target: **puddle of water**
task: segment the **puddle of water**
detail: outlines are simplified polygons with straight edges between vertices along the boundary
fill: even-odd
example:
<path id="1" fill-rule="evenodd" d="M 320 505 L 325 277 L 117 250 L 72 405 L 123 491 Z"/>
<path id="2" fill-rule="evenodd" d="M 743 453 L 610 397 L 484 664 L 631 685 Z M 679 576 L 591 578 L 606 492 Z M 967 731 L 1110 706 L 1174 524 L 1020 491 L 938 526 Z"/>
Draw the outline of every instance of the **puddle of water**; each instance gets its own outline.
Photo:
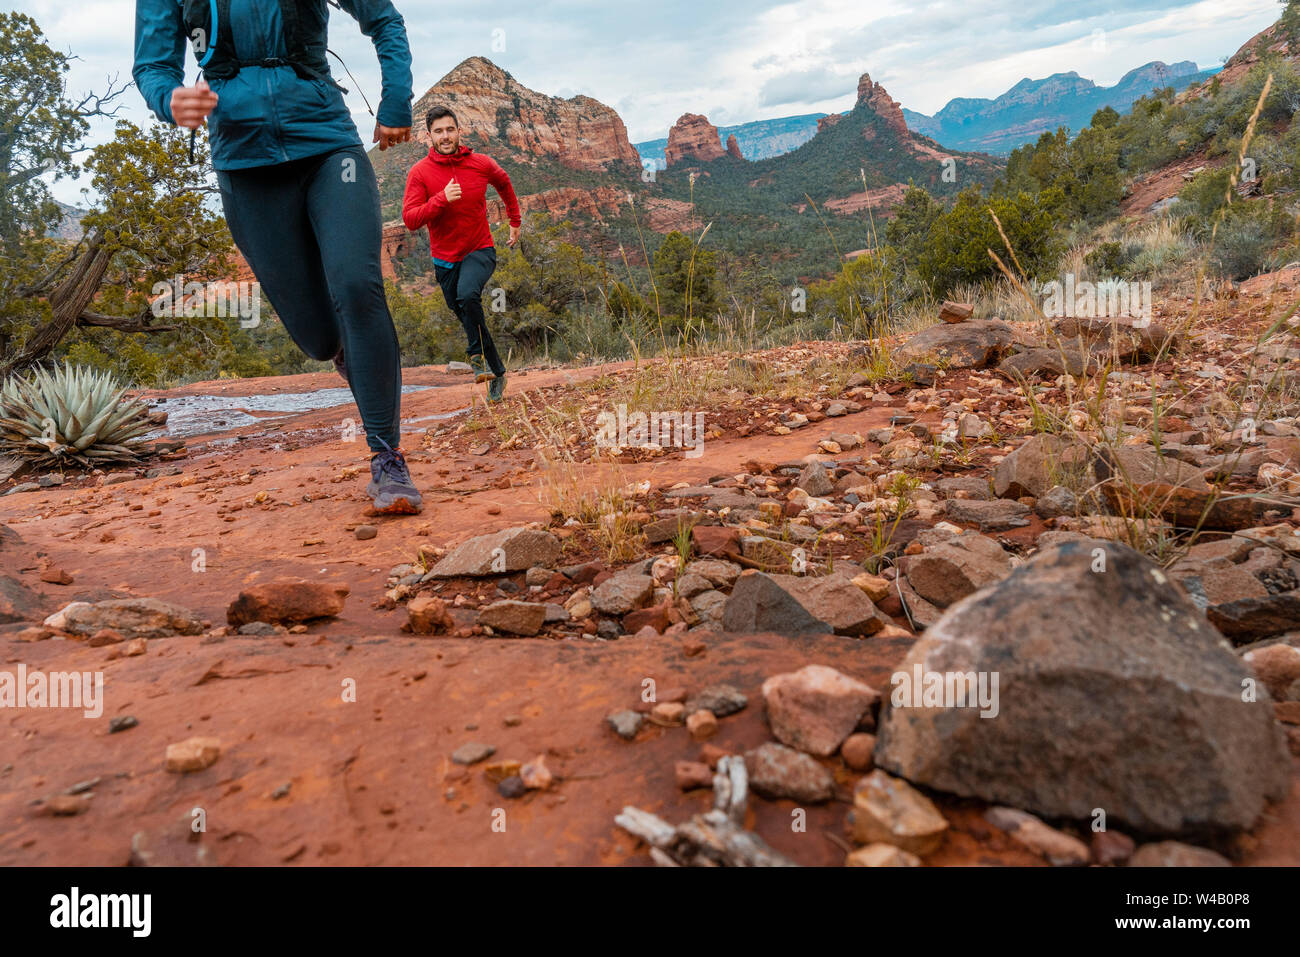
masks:
<path id="1" fill-rule="evenodd" d="M 421 431 L 417 424 L 426 422 L 447 420 L 466 413 L 470 411 L 470 407 L 465 407 L 454 411 L 429 415 L 410 419 L 402 420 L 401 425 L 401 431 L 408 432 Z"/>
<path id="2" fill-rule="evenodd" d="M 171 397 L 155 400 L 149 404 L 152 411 L 163 410 L 169 414 L 166 426 L 149 434 L 146 438 L 183 437 L 213 433 L 265 422 L 289 415 L 352 404 L 353 398 L 350 388 L 341 387 L 308 392 L 237 396 L 199 395 Z M 425 385 L 404 385 L 401 390 L 403 394 L 433 388 Z M 273 413 L 269 415 L 254 415 L 250 412 Z"/>

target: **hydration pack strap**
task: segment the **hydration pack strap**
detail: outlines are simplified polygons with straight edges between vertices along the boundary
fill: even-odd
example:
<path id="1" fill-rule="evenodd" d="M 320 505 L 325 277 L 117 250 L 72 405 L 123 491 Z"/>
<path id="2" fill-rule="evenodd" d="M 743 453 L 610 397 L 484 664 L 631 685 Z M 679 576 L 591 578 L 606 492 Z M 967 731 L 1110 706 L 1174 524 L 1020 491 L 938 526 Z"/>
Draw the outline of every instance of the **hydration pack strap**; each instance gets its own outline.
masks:
<path id="1" fill-rule="evenodd" d="M 237 74 L 242 67 L 251 66 L 267 67 L 290 66 L 300 78 L 332 81 L 324 53 L 314 54 L 309 51 L 303 33 L 299 4 L 304 0 L 279 0 L 286 56 L 251 59 L 241 59 L 236 55 L 230 16 L 230 0 L 183 0 L 185 26 L 193 44 L 199 67 L 210 78 L 227 79 Z"/>

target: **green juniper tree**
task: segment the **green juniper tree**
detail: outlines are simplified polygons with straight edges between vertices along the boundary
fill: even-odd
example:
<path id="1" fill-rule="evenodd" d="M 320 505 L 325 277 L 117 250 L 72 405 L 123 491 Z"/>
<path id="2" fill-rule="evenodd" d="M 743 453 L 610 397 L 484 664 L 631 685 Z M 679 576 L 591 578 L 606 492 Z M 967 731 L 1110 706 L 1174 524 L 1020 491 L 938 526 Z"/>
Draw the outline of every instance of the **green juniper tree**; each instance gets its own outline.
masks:
<path id="1" fill-rule="evenodd" d="M 153 123 L 147 130 L 118 119 L 113 140 L 93 148 L 82 145 L 92 117 L 112 117 L 119 107 L 112 102 L 127 88 L 110 79 L 108 93 L 73 99 L 65 92 L 70 56 L 51 49 L 35 20 L 20 13 L 0 14 L 0 212 L 0 377 L 55 356 L 65 355 L 98 364 L 113 364 L 133 378 L 150 379 L 213 366 L 216 355 L 229 350 L 231 325 L 228 319 L 158 319 L 148 304 L 154 284 L 181 274 L 187 282 L 229 278 L 231 241 L 222 218 L 205 207 L 203 198 L 216 189 L 206 181 L 205 150 L 200 148 L 193 164 L 188 161 L 188 134 L 177 128 Z M 80 236 L 73 242 L 53 236 L 63 217 L 42 176 L 51 172 L 60 176 L 88 171 L 99 198 L 80 222 Z M 144 346 L 144 337 L 162 337 L 163 348 Z"/>

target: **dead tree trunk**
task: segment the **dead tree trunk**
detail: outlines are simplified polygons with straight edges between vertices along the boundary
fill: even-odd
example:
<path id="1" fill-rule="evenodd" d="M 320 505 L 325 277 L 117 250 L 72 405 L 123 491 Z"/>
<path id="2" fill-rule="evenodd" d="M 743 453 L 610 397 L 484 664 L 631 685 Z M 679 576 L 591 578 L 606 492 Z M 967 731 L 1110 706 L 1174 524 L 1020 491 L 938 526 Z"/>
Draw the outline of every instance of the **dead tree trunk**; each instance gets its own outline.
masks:
<path id="1" fill-rule="evenodd" d="M 111 259 L 111 253 L 104 248 L 102 237 L 96 236 L 75 263 L 69 275 L 48 296 L 52 317 L 34 332 L 14 355 L 5 358 L 0 365 L 0 377 L 39 361 L 47 356 L 73 328 L 79 318 L 98 292 Z"/>

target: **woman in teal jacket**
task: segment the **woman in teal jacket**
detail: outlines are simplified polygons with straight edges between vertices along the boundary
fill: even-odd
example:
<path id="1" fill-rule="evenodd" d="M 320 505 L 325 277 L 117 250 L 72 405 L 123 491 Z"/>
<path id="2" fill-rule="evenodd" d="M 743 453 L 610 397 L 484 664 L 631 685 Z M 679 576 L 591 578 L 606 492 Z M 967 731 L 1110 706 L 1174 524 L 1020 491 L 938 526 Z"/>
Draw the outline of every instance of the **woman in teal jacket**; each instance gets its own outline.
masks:
<path id="1" fill-rule="evenodd" d="M 134 79 L 148 105 L 161 121 L 195 129 L 207 119 L 213 161 L 229 231 L 295 343 L 313 359 L 332 359 L 351 386 L 372 453 L 370 495 L 380 513 L 416 513 L 422 508 L 399 445 L 401 368 L 397 339 L 384 294 L 380 256 L 382 227 L 379 195 L 374 173 L 346 104 L 325 63 L 328 11 L 322 0 L 136 0 Z M 382 89 L 373 139 L 381 150 L 410 139 L 412 86 L 411 58 L 402 17 L 388 0 L 338 0 L 338 6 L 356 19 L 377 50 L 382 70 Z M 193 88 L 184 86 L 185 48 L 191 44 L 205 75 Z"/>

